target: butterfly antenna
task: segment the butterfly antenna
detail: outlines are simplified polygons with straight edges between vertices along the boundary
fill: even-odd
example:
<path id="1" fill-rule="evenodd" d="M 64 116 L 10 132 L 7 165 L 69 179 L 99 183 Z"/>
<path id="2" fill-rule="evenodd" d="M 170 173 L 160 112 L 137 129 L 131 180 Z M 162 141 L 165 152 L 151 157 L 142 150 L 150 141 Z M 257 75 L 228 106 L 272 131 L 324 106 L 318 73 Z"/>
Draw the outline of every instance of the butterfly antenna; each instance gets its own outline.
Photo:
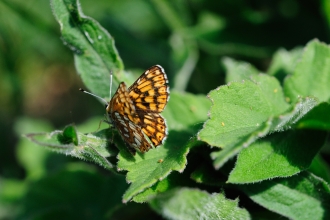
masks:
<path id="1" fill-rule="evenodd" d="M 95 97 L 102 101 L 107 107 L 109 104 L 106 100 L 100 97 L 85 90 L 81 88 L 79 88 L 79 90 L 85 93 Z"/>
<path id="2" fill-rule="evenodd" d="M 112 98 L 111 94 L 112 90 L 112 82 L 113 74 L 111 70 L 110 73 L 110 94 L 109 92 L 110 96 L 110 100 Z"/>

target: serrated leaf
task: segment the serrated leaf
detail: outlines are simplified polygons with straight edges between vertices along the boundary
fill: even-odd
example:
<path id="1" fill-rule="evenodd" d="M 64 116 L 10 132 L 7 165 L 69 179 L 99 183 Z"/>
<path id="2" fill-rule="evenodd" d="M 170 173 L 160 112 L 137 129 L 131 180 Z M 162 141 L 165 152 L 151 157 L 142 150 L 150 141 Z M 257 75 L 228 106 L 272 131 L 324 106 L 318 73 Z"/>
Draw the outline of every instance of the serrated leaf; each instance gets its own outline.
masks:
<path id="1" fill-rule="evenodd" d="M 280 48 L 282 49 L 277 50 L 274 55 L 271 62 L 270 66 L 267 71 L 267 74 L 274 76 L 281 82 L 283 82 L 284 78 L 288 75 L 293 74 L 293 73 L 298 61 L 300 60 L 303 52 L 302 48 L 296 48 L 292 50 L 288 51 L 286 49 Z"/>
<path id="2" fill-rule="evenodd" d="M 214 161 L 213 166 L 217 169 L 221 168 L 227 161 L 235 156 L 244 148 L 248 146 L 255 141 L 261 137 L 266 136 L 269 132 L 271 127 L 271 123 L 272 119 L 271 119 L 259 126 L 259 129 L 254 131 L 247 135 L 243 138 L 241 138 L 241 142 L 232 144 L 233 145 L 228 145 L 223 149 L 219 151 L 213 152 L 211 153 L 211 157 Z"/>
<path id="3" fill-rule="evenodd" d="M 213 103 L 211 110 L 210 119 L 204 124 L 203 129 L 199 132 L 198 137 L 202 140 L 213 146 L 222 147 L 223 151 L 212 153 L 211 157 L 215 159 L 215 167 L 219 168 L 230 158 L 234 156 L 240 151 L 242 147 L 246 147 L 254 141 L 259 138 L 266 135 L 270 129 L 272 117 L 280 114 L 286 111 L 290 106 L 285 102 L 281 87 L 275 78 L 260 74 L 252 77 L 253 82 L 249 80 L 243 83 L 235 82 L 211 91 L 209 96 Z"/>
<path id="4" fill-rule="evenodd" d="M 291 111 L 287 112 L 276 117 L 271 117 L 267 122 L 262 124 L 259 129 L 246 136 L 240 143 L 234 145 L 230 145 L 220 151 L 214 152 L 211 153 L 211 157 L 214 161 L 214 165 L 216 169 L 219 169 L 224 163 L 237 154 L 244 148 L 248 146 L 259 138 L 266 136 L 269 133 L 288 130 L 293 128 L 299 119 L 305 116 L 318 102 L 313 98 L 306 98 L 299 101 L 293 108 Z"/>
<path id="5" fill-rule="evenodd" d="M 109 85 L 110 71 L 114 72 L 116 76 L 123 71 L 123 64 L 114 45 L 114 41 L 110 34 L 95 20 L 83 14 L 78 0 L 51 0 L 52 11 L 61 28 L 63 42 L 74 52 L 76 68 L 84 83 L 93 93 L 105 98 L 109 98 Z M 114 87 L 116 88 L 119 82 L 114 82 Z"/>
<path id="6" fill-rule="evenodd" d="M 222 59 L 222 62 L 226 70 L 226 83 L 232 82 L 236 81 L 237 82 L 250 79 L 251 76 L 257 76 L 260 71 L 259 71 L 253 66 L 249 63 L 241 61 L 237 61 L 231 58 L 227 57 L 226 57 Z"/>
<path id="7" fill-rule="evenodd" d="M 233 183 L 251 183 L 278 177 L 288 177 L 298 173 L 308 168 L 310 165 L 314 157 L 323 145 L 326 137 L 326 133 L 321 131 L 309 130 L 299 130 L 297 131 L 289 131 L 273 134 L 254 143 L 241 151 L 237 159 L 236 166 L 230 174 L 229 177 L 228 182 Z"/>
<path id="8" fill-rule="evenodd" d="M 314 41 L 309 42 L 305 48 L 300 62 L 297 65 L 293 74 L 284 81 L 284 89 L 286 96 L 290 98 L 291 102 L 295 102 L 300 97 L 312 96 L 317 97 L 320 102 L 329 101 L 330 97 L 330 91 L 329 87 L 330 83 L 330 48 L 328 45 L 321 43 L 317 40 L 312 40 Z"/>
<path id="9" fill-rule="evenodd" d="M 284 179 L 275 179 L 255 184 L 245 185 L 241 185 L 240 187 L 253 201 L 266 208 L 287 217 L 291 219 L 307 219 L 305 220 L 314 219 L 329 219 L 330 215 L 329 211 L 330 197 L 330 191 L 329 186 L 325 181 L 310 173 L 306 172 L 303 172 L 298 175 Z"/>
<path id="10" fill-rule="evenodd" d="M 238 207 L 238 200 L 230 200 L 226 199 L 224 195 L 216 193 L 210 194 L 204 191 L 201 191 L 197 189 L 182 188 L 180 189 L 175 189 L 160 195 L 155 198 L 150 204 L 153 209 L 164 217 L 171 219 L 216 219 L 250 219 L 249 213 L 244 209 Z"/>
<path id="11" fill-rule="evenodd" d="M 173 170 L 181 172 L 183 171 L 187 163 L 187 159 L 186 157 L 191 147 L 196 145 L 197 140 L 192 139 L 200 127 L 201 123 L 207 118 L 207 110 L 210 105 L 209 101 L 203 96 L 196 96 L 186 93 L 184 94 L 172 92 L 170 101 L 163 114 L 166 118 L 169 129 L 168 137 L 164 145 L 151 150 L 144 154 L 138 153 L 133 157 L 125 148 L 118 145 L 120 149 L 118 165 L 118 170 L 127 170 L 127 181 L 131 183 L 130 187 L 123 196 L 123 201 L 126 202 L 130 200 L 136 195 L 154 184 L 158 181 L 163 179 L 170 174 Z"/>
<path id="12" fill-rule="evenodd" d="M 259 130 L 262 123 L 266 122 L 270 117 L 278 115 L 284 112 L 288 109 L 289 105 L 284 101 L 284 97 L 279 83 L 275 78 L 264 75 L 260 75 L 254 78 L 255 82 L 249 81 L 242 83 L 235 82 L 228 85 L 222 86 L 210 92 L 209 96 L 213 103 L 211 110 L 210 118 L 204 125 L 198 136 L 201 140 L 206 142 L 211 145 L 224 148 L 229 145 L 233 145 L 239 142 L 252 132 Z"/>
<path id="13" fill-rule="evenodd" d="M 109 129 L 106 129 L 96 133 L 92 134 L 85 135 L 77 132 L 74 126 L 68 126 L 62 131 L 56 131 L 49 133 L 34 133 L 25 135 L 29 140 L 37 144 L 45 147 L 56 152 L 86 160 L 94 162 L 108 169 L 114 168 L 112 164 L 105 158 L 116 154 L 116 149 L 112 149 L 108 148 L 109 140 L 111 136 Z"/>
<path id="14" fill-rule="evenodd" d="M 183 171 L 187 163 L 187 159 L 186 157 L 189 151 L 189 145 L 186 143 L 189 138 L 190 133 L 179 132 L 177 133 L 170 131 L 169 136 L 164 145 L 155 149 L 149 150 L 147 154 L 137 153 L 136 154 L 133 159 L 129 160 L 129 157 L 123 153 L 121 149 L 119 156 L 118 169 L 128 171 L 126 178 L 131 185 L 125 193 L 123 197 L 123 202 L 125 203 L 131 199 L 135 195 L 141 192 L 154 184 L 158 181 L 163 179 L 170 174 L 173 170 L 181 172 Z"/>

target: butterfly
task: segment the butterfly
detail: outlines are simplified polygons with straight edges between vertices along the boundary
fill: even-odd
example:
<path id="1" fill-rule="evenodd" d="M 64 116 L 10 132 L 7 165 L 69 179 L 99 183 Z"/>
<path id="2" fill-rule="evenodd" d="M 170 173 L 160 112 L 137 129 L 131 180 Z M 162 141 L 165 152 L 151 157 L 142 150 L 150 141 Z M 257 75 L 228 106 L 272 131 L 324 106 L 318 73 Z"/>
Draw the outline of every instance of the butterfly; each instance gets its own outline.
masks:
<path id="1" fill-rule="evenodd" d="M 163 144 L 167 136 L 167 127 L 165 119 L 160 114 L 164 109 L 169 99 L 170 95 L 168 81 L 165 71 L 160 65 L 156 65 L 149 68 L 128 88 L 124 82 L 120 83 L 118 88 L 108 104 L 106 101 L 106 110 L 108 117 L 108 122 L 114 126 L 118 130 L 120 135 L 132 153 L 135 154 L 135 150 L 139 150 L 141 152 L 146 152 L 152 148 Z M 94 95 L 81 89 L 80 90 L 89 94 Z"/>

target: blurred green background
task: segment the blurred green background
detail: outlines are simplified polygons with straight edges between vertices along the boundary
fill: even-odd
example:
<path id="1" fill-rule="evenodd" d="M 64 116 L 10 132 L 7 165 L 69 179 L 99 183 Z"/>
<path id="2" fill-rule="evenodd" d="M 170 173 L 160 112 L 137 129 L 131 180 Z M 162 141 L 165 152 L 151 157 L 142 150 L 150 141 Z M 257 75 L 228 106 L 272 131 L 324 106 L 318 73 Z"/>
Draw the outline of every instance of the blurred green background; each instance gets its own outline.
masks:
<path id="1" fill-rule="evenodd" d="M 33 220 L 35 216 L 50 217 L 42 214 L 47 212 L 47 207 L 62 204 L 65 208 L 68 218 L 74 216 L 78 211 L 83 219 L 98 213 L 114 216 L 121 211 L 121 195 L 127 186 L 123 177 L 116 177 L 121 185 L 116 188 L 116 197 L 110 191 L 105 195 L 113 196 L 113 202 L 102 208 L 89 206 L 96 195 L 92 193 L 96 183 L 106 188 L 111 178 L 102 168 L 47 151 L 21 138 L 24 133 L 51 131 L 55 129 L 61 129 L 66 125 L 72 123 L 82 125 L 80 131 L 95 131 L 104 113 L 104 108 L 97 101 L 80 93 L 77 88 L 84 87 L 75 70 L 72 52 L 62 43 L 59 24 L 54 20 L 49 2 L 44 0 L 1 0 L 0 5 L 0 171 L 0 219 L 24 219 L 28 216 Z M 162 1 L 158 0 L 127 0 L 123 1 L 111 0 L 81 0 L 81 6 L 84 13 L 100 22 L 115 39 L 117 48 L 127 70 L 137 70 L 141 72 L 152 65 L 159 64 L 165 68 L 173 89 L 206 94 L 211 90 L 224 83 L 225 72 L 220 60 L 226 56 L 252 63 L 261 71 L 265 71 L 269 66 L 273 53 L 280 48 L 291 49 L 304 45 L 314 37 L 329 44 L 330 4 L 328 0 L 318 1 L 300 0 L 258 1 L 225 0 L 221 1 L 191 0 Z M 147 217 L 154 217 L 147 205 L 130 204 L 125 206 L 131 208 L 120 218 Z M 72 204 L 61 195 L 66 191 L 71 192 Z M 77 197 L 78 192 L 85 192 L 81 199 Z M 101 182 L 93 183 L 94 178 L 100 178 Z M 52 185 L 63 182 L 63 186 Z M 82 203 L 73 207 L 78 200 Z"/>

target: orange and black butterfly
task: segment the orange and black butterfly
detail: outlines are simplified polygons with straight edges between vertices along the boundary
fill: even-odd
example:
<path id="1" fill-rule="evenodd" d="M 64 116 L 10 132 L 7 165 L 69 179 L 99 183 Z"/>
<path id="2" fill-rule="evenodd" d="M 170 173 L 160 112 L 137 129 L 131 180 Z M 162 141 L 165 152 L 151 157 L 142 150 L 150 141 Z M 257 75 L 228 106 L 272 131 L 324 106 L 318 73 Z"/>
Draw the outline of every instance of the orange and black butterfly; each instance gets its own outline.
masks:
<path id="1" fill-rule="evenodd" d="M 142 152 L 146 152 L 153 147 L 156 147 L 164 143 L 167 136 L 167 127 L 165 119 L 160 114 L 164 109 L 169 99 L 169 87 L 167 77 L 163 68 L 159 65 L 155 65 L 147 70 L 128 88 L 124 82 L 121 82 L 116 92 L 108 104 L 107 102 L 106 110 L 109 119 L 109 123 L 113 125 L 119 132 L 122 138 L 133 153 L 137 150 Z M 81 91 L 88 92 L 81 89 Z"/>

